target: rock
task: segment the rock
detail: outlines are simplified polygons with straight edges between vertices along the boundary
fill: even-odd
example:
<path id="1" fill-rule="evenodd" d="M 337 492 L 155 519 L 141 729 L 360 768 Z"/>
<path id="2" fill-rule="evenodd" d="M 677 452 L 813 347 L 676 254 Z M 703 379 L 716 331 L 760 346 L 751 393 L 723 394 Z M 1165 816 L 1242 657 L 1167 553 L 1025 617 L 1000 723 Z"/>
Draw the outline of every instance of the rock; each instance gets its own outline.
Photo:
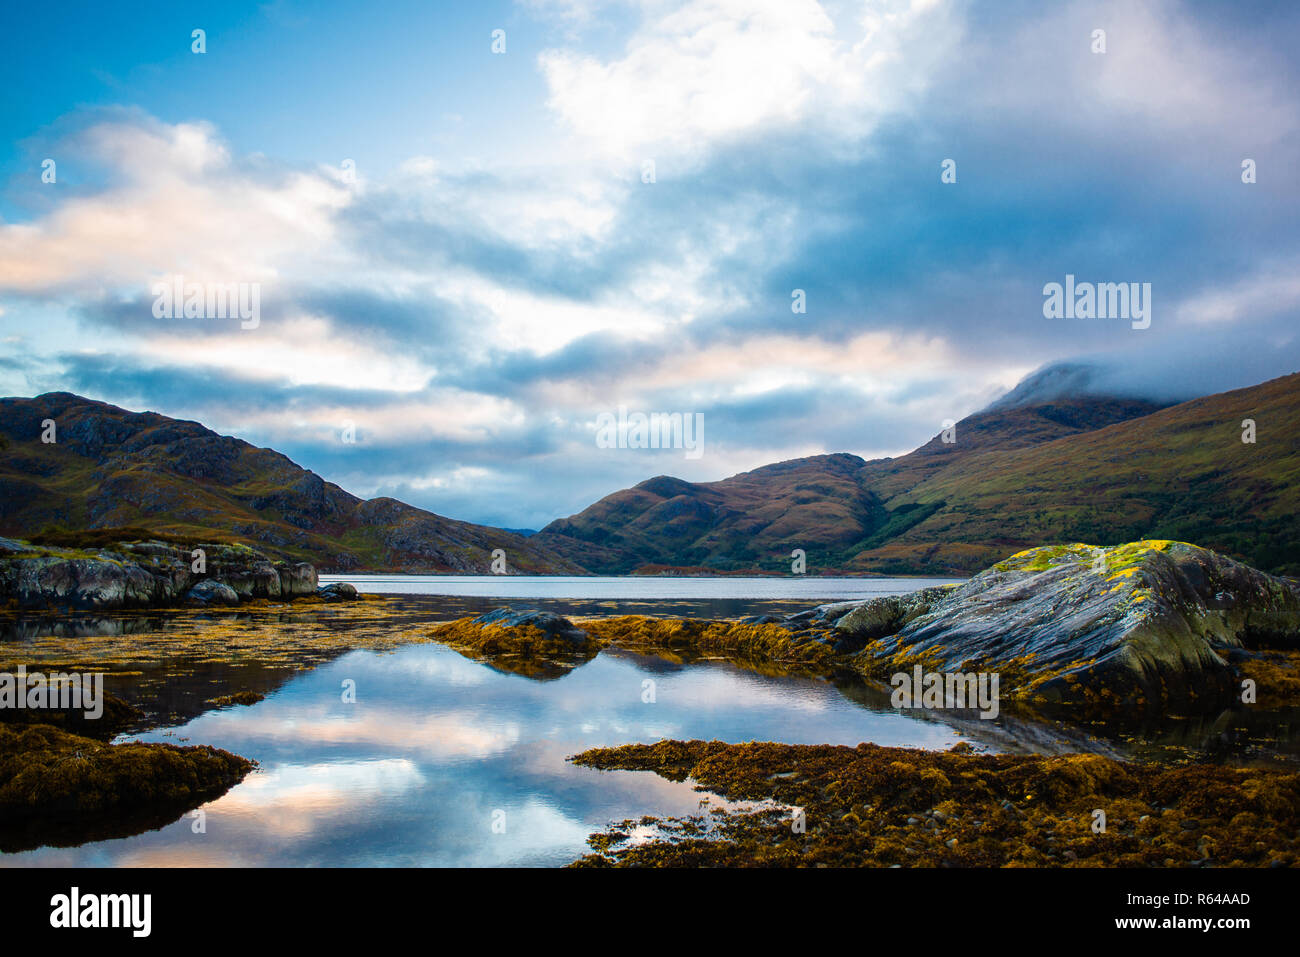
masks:
<path id="1" fill-rule="evenodd" d="M 933 607 L 954 591 L 950 586 L 935 586 L 900 595 L 881 596 L 861 603 L 854 603 L 849 610 L 834 620 L 835 629 L 860 640 L 865 643 L 893 634 L 912 620 L 931 611 Z M 832 609 L 843 606 L 822 606 Z"/>
<path id="2" fill-rule="evenodd" d="M 353 601 L 358 599 L 358 593 L 354 586 L 348 583 L 339 582 L 320 587 L 317 591 L 318 595 L 327 602 Z"/>
<path id="3" fill-rule="evenodd" d="M 200 605 L 220 605 L 231 606 L 238 605 L 240 600 L 239 595 L 229 586 L 214 579 L 205 579 L 194 585 L 186 594 L 185 598 L 188 603 Z"/>
<path id="4" fill-rule="evenodd" d="M 836 620 L 863 603 L 858 601 L 843 601 L 834 603 L 824 604 L 812 609 L 812 620 L 818 622 L 828 622 Z"/>
<path id="5" fill-rule="evenodd" d="M 868 645 L 859 656 L 859 668 L 872 674 L 922 657 L 929 671 L 1000 671 L 1002 696 L 1026 697 L 1040 704 L 1073 703 L 1210 705 L 1232 693 L 1232 672 L 1223 656 L 1231 648 L 1269 644 L 1300 646 L 1300 586 L 1190 544 L 1166 541 L 1144 541 L 1104 549 L 1080 544 L 1035 548 L 1015 555 L 958 586 L 893 633 Z M 870 633 L 886 615 L 873 612 L 850 624 Z"/>
<path id="6" fill-rule="evenodd" d="M 541 632 L 546 638 L 563 642 L 578 647 L 584 647 L 590 643 L 591 639 L 588 633 L 578 628 L 566 618 L 549 612 L 529 609 L 517 610 L 506 608 L 500 608 L 477 617 L 470 623 L 481 628 L 492 626 L 509 629 L 524 628 L 534 628 Z"/>
<path id="7" fill-rule="evenodd" d="M 280 580 L 280 597 L 287 598 L 316 594 L 318 587 L 318 575 L 315 567 L 308 563 L 297 563 L 291 564 L 283 562 L 275 564 L 275 568 Z"/>
<path id="8" fill-rule="evenodd" d="M 258 598 L 277 599 L 281 597 L 281 577 L 275 566 L 260 553 L 245 546 L 200 545 L 207 555 L 207 574 L 230 586 L 243 601 Z"/>
<path id="9" fill-rule="evenodd" d="M 315 593 L 317 576 L 314 567 L 306 563 L 272 563 L 264 554 L 242 545 L 198 544 L 191 548 L 155 541 L 137 541 L 91 550 L 22 546 L 0 552 L 0 605 L 14 603 L 20 608 L 54 607 L 81 610 L 112 610 L 122 608 L 167 606 L 190 600 L 194 585 L 213 580 L 235 593 L 238 599 L 265 598 L 280 599 Z M 223 604 L 229 596 L 206 587 L 193 596 L 194 601 L 209 604 L 218 594 Z M 204 551 L 202 571 L 194 571 L 194 549 Z"/>

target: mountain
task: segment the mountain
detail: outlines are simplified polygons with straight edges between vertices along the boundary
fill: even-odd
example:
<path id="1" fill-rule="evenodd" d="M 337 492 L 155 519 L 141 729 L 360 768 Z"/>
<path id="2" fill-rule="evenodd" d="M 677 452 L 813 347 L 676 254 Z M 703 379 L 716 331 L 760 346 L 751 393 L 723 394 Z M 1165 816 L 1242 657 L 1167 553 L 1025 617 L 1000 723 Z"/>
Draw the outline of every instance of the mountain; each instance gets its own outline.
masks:
<path id="1" fill-rule="evenodd" d="M 808 573 L 961 574 L 976 571 L 1020 549 L 1053 542 L 1088 541 L 1105 545 L 1145 538 L 1186 539 L 1272 571 L 1300 573 L 1300 375 L 1175 405 L 1094 392 L 1078 369 L 1054 367 L 1028 380 L 989 407 L 957 423 L 951 444 L 939 436 L 902 458 L 867 461 L 844 453 L 786 461 L 715 482 L 689 483 L 663 475 L 608 496 L 576 515 L 553 522 L 530 540 L 577 560 L 598 574 L 686 566 L 730 570 L 744 568 L 789 573 L 792 549 L 805 549 Z M 1242 443 L 1242 420 L 1257 421 L 1257 442 Z"/>
<path id="2" fill-rule="evenodd" d="M 510 572 L 576 574 L 583 569 L 523 535 L 446 518 L 387 498 L 361 500 L 277 452 L 212 432 L 195 422 L 176 420 L 153 412 L 136 413 L 67 393 L 51 393 L 32 398 L 0 398 L 0 534 L 29 538 L 50 527 L 79 530 L 129 528 L 163 535 L 170 539 L 245 542 L 279 558 L 312 561 L 324 570 L 489 573 L 494 549 L 503 549 Z M 54 443 L 42 442 L 44 420 L 55 422 Z"/>

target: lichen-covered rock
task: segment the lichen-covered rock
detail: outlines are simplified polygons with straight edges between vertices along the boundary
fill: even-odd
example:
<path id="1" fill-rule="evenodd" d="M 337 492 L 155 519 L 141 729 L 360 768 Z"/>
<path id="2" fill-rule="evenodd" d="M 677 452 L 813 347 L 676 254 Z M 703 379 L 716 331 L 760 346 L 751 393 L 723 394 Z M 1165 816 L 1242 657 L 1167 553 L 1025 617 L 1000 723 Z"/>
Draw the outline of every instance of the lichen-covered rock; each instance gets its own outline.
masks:
<path id="1" fill-rule="evenodd" d="M 920 663 L 932 671 L 999 671 L 1002 694 L 1043 703 L 1172 704 L 1210 703 L 1233 692 L 1232 672 L 1222 654 L 1235 647 L 1300 646 L 1300 590 L 1295 582 L 1270 575 L 1203 548 L 1179 542 L 1143 541 L 1109 548 L 1078 544 L 1037 548 L 1018 553 L 954 589 L 894 633 L 869 644 L 856 658 L 860 670 L 876 674 Z"/>
<path id="2" fill-rule="evenodd" d="M 281 597 L 281 577 L 275 566 L 262 554 L 246 546 L 200 545 L 206 554 L 207 574 L 231 587 L 239 596 L 241 600 L 260 598 L 277 599 Z"/>
<path id="3" fill-rule="evenodd" d="M 146 606 L 153 603 L 159 592 L 159 585 L 147 571 L 136 565 L 108 558 L 63 558 L 44 556 L 33 558 L 0 559 L 0 600 L 15 600 L 20 607 L 39 607 L 52 604 L 78 609 L 102 609 Z"/>

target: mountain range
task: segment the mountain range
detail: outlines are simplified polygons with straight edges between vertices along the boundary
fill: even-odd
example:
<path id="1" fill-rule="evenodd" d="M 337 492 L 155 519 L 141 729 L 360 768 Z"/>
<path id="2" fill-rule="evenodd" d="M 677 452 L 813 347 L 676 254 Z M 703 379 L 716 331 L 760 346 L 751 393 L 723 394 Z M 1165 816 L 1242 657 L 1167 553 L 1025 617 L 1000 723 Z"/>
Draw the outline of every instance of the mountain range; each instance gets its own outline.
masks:
<path id="1" fill-rule="evenodd" d="M 781 462 L 715 482 L 697 484 L 662 475 L 607 496 L 576 515 L 550 523 L 531 539 L 600 573 L 611 574 L 669 566 L 790 573 L 793 549 L 804 549 L 809 574 L 836 572 L 943 575 L 972 573 L 1022 548 L 1048 543 L 1081 541 L 1101 545 L 1151 538 L 1187 540 L 1240 558 L 1258 567 L 1286 573 L 1300 572 L 1300 375 L 1173 405 L 1149 400 L 1047 389 L 1059 369 L 1030 379 L 987 409 L 959 421 L 946 442 L 942 434 L 906 456 L 867 461 L 850 454 L 821 455 Z M 1256 422 L 1254 443 L 1242 442 L 1246 418 Z"/>
<path id="2" fill-rule="evenodd" d="M 974 572 L 1026 546 L 1077 541 L 1103 545 L 1149 538 L 1189 540 L 1275 572 L 1300 574 L 1300 374 L 1177 404 L 1090 390 L 1081 369 L 1057 365 L 1031 376 L 1004 397 L 903 457 L 868 460 L 844 452 L 775 463 L 715 482 L 694 483 L 662 475 L 615 493 L 530 535 L 457 521 L 387 498 L 361 500 L 276 452 L 153 412 L 136 413 L 67 393 L 0 399 L 0 534 L 31 538 L 76 530 L 132 529 L 184 540 L 244 541 L 285 559 L 308 560 L 328 570 L 487 574 L 496 548 L 505 550 L 509 571 L 537 574 L 739 572 L 790 574 L 793 550 L 803 549 L 808 574 L 850 573 L 951 575 Z M 57 422 L 57 442 L 41 441 L 43 421 Z M 1254 442 L 1242 441 L 1252 420 Z"/>

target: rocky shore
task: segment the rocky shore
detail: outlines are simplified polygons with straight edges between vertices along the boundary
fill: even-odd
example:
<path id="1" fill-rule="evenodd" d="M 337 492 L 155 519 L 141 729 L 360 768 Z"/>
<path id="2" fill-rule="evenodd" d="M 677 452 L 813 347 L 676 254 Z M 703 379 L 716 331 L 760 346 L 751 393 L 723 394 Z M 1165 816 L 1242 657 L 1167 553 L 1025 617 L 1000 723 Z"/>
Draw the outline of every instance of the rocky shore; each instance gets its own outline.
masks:
<path id="1" fill-rule="evenodd" d="M 274 561 L 255 549 L 244 545 L 197 543 L 190 549 L 161 541 L 123 542 L 91 549 L 40 546 L 14 539 L 0 539 L 0 609 L 105 610 L 169 607 L 185 605 L 231 607 L 256 599 L 285 601 L 316 595 L 327 601 L 350 600 L 357 596 L 352 586 L 340 584 L 319 588 L 316 568 L 310 563 Z"/>
<path id="2" fill-rule="evenodd" d="M 433 636 L 474 655 L 526 672 L 525 662 L 542 657 L 581 662 L 604 647 L 653 648 L 778 664 L 787 669 L 820 672 L 849 671 L 883 682 L 919 667 L 924 674 L 998 674 L 1000 697 L 1029 707 L 1069 709 L 1075 716 L 1132 709 L 1218 707 L 1243 691 L 1243 653 L 1300 651 L 1300 582 L 1264 573 L 1206 549 L 1180 542 L 1143 541 L 1107 548 L 1079 544 L 1043 547 L 1020 552 L 960 585 L 928 588 L 904 595 L 822 605 L 783 617 L 760 616 L 731 622 L 625 616 L 571 621 L 543 611 L 499 611 L 442 626 Z M 1271 675 L 1267 687 L 1280 686 Z"/>

